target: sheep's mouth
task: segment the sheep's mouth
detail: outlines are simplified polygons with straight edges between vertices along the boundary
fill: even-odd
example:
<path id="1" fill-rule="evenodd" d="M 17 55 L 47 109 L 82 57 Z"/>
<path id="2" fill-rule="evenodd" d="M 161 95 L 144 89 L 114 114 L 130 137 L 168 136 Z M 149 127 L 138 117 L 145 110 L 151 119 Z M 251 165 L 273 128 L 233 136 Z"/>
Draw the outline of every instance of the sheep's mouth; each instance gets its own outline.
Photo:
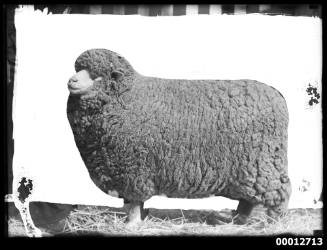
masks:
<path id="1" fill-rule="evenodd" d="M 68 88 L 69 91 L 72 92 L 81 91 L 82 89 L 78 87 L 74 87 L 69 85 Z"/>
<path id="2" fill-rule="evenodd" d="M 82 88 L 70 86 L 68 86 L 68 91 L 69 89 L 70 94 L 77 95 L 81 95 L 87 93 L 89 90 L 89 88 Z"/>
<path id="3" fill-rule="evenodd" d="M 77 90 L 81 88 L 70 86 L 69 84 L 68 89 L 71 90 Z"/>

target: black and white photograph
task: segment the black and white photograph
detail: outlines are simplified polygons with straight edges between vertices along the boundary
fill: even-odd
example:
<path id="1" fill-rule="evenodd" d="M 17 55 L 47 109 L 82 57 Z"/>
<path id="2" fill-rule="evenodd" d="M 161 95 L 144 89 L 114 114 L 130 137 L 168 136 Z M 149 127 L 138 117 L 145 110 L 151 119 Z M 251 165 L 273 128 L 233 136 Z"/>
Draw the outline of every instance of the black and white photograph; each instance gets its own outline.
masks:
<path id="1" fill-rule="evenodd" d="M 7 237 L 47 237 L 124 236 L 275 236 L 289 234 L 296 236 L 314 236 L 323 230 L 322 61 L 322 6 L 310 4 L 250 4 L 82 5 L 33 5 L 6 5 L 6 66 L 7 178 L 8 188 L 5 196 Z M 316 238 L 315 245 L 322 245 L 322 238 Z M 297 243 L 283 243 L 276 240 L 277 245 Z"/>

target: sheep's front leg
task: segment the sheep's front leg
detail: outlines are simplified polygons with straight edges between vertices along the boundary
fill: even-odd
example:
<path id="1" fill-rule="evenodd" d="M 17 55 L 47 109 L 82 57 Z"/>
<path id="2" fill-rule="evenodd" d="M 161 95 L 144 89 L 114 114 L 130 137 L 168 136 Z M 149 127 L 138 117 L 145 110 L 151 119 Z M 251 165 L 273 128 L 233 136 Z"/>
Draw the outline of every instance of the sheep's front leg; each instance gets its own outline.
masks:
<path id="1" fill-rule="evenodd" d="M 251 213 L 253 209 L 254 205 L 251 203 L 245 200 L 241 199 L 237 208 L 237 210 L 236 214 L 233 214 L 236 216 L 233 216 L 233 223 L 236 224 L 241 225 L 246 224 L 247 220 Z"/>
<path id="2" fill-rule="evenodd" d="M 126 226 L 128 227 L 132 227 L 136 226 L 146 217 L 148 213 L 148 209 L 144 209 L 144 204 L 143 202 L 135 201 L 131 201 L 131 202 L 125 199 L 124 202 L 124 206 L 127 211 L 128 216 L 127 218 L 127 222 Z"/>

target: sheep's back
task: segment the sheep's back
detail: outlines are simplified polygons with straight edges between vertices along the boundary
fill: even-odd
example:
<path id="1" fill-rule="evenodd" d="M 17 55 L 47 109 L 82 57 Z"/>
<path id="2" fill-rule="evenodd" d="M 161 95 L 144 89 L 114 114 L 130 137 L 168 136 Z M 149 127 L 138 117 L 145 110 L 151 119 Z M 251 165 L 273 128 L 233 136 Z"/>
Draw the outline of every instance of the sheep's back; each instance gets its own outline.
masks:
<path id="1" fill-rule="evenodd" d="M 157 193 L 163 193 L 175 197 L 189 197 L 206 196 L 210 194 L 222 192 L 235 175 L 242 182 L 239 172 L 245 169 L 250 175 L 243 176 L 253 184 L 258 174 L 259 164 L 253 162 L 258 157 L 262 157 L 277 146 L 280 150 L 280 157 L 285 158 L 287 147 L 287 133 L 288 115 L 285 101 L 278 91 L 262 83 L 249 80 L 228 81 L 200 80 L 171 80 L 156 78 L 141 78 L 136 83 L 126 99 L 127 109 L 124 113 L 124 123 L 120 129 L 121 137 L 118 141 L 123 151 L 128 153 L 125 157 L 135 154 L 138 161 L 137 166 L 144 166 L 144 177 L 152 179 Z"/>

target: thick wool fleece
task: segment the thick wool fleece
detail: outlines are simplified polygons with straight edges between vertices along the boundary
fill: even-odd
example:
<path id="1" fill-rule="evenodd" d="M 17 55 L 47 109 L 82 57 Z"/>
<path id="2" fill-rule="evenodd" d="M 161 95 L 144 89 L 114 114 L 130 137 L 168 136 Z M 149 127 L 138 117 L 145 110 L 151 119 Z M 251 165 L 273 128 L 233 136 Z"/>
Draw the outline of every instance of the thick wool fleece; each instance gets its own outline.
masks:
<path id="1" fill-rule="evenodd" d="M 94 86 L 94 91 L 82 96 L 69 95 L 67 111 L 77 146 L 93 181 L 102 191 L 116 190 L 120 196 L 131 201 L 144 201 L 155 195 L 164 194 L 170 197 L 188 198 L 205 197 L 217 195 L 239 200 L 245 200 L 253 204 L 263 204 L 269 208 L 281 208 L 287 202 L 291 191 L 287 170 L 287 143 L 288 113 L 285 100 L 277 90 L 265 84 L 251 80 L 187 80 L 163 79 L 143 76 L 135 72 L 128 62 L 117 54 L 108 50 L 93 50 L 83 53 L 77 60 L 75 66 L 76 70 L 87 69 L 93 77 L 100 76 L 108 76 Z M 125 75 L 118 80 L 110 76 L 115 68 L 121 68 Z"/>

